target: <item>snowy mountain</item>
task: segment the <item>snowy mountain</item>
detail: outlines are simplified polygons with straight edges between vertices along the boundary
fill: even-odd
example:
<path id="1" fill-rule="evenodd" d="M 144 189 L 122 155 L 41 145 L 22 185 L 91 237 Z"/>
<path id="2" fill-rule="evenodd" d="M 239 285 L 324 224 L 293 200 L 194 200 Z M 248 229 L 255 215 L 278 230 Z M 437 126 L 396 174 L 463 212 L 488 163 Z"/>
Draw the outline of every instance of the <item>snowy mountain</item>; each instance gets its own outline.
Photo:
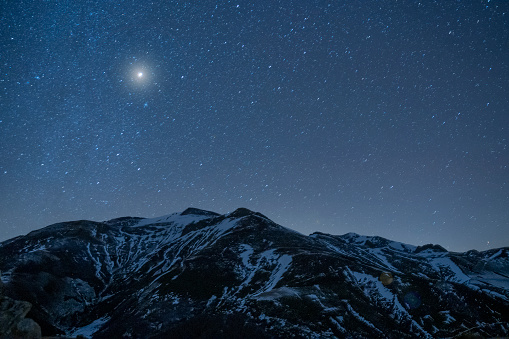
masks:
<path id="1" fill-rule="evenodd" d="M 276 224 L 262 214 L 241 208 L 227 215 L 190 208 L 183 212 L 152 219 L 125 217 L 104 222 L 78 221 L 59 223 L 4 242 L 0 244 L 0 266 L 4 297 L 31 303 L 32 307 L 26 316 L 39 323 L 43 335 L 87 336 L 96 338 L 131 337 L 239 337 L 394 338 L 423 338 L 477 335 L 486 337 L 509 336 L 509 248 L 461 253 L 449 252 L 437 245 L 413 246 L 377 237 L 368 237 L 350 233 L 340 236 L 317 233 L 306 236 Z"/>

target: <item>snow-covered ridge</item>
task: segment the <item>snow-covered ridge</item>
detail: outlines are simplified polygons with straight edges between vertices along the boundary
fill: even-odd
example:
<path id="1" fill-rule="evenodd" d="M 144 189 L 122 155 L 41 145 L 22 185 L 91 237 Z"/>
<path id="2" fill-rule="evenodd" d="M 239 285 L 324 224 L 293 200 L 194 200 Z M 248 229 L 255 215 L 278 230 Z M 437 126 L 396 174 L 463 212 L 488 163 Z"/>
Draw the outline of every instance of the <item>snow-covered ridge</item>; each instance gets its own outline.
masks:
<path id="1" fill-rule="evenodd" d="M 158 217 L 150 218 L 143 218 L 138 222 L 133 224 L 132 227 L 138 227 L 150 225 L 169 225 L 171 224 L 183 226 L 219 216 L 217 213 L 209 211 L 202 210 L 194 208 L 189 208 L 182 212 L 177 212 L 170 214 Z"/>
<path id="2" fill-rule="evenodd" d="M 174 213 L 159 217 L 143 219 L 131 227 L 140 227 L 150 225 L 168 225 L 172 224 L 176 225 L 183 226 L 203 220 L 211 218 L 210 216 L 202 215 L 181 215 L 181 213 Z"/>

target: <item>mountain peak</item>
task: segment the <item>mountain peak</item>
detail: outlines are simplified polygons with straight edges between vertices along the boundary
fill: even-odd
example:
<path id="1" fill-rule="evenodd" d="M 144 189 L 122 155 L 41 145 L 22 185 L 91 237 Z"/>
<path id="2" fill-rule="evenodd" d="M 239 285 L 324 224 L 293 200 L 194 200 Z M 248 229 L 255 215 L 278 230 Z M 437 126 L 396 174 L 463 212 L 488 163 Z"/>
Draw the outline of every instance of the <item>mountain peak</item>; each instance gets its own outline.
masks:
<path id="1" fill-rule="evenodd" d="M 228 214 L 228 217 L 235 218 L 240 218 L 251 215 L 255 215 L 263 218 L 268 219 L 265 215 L 261 214 L 262 213 L 252 211 L 246 208 L 240 207 L 242 208 L 238 208 L 234 211 Z"/>
<path id="2" fill-rule="evenodd" d="M 199 209 L 197 208 L 189 207 L 181 213 L 180 214 L 181 216 L 188 215 L 195 215 L 214 216 L 219 216 L 219 214 L 211 211 Z"/>
<path id="3" fill-rule="evenodd" d="M 443 252 L 447 252 L 447 250 L 443 247 L 437 244 L 425 244 L 427 245 L 418 246 L 415 251 L 415 253 L 419 253 L 425 251 Z"/>

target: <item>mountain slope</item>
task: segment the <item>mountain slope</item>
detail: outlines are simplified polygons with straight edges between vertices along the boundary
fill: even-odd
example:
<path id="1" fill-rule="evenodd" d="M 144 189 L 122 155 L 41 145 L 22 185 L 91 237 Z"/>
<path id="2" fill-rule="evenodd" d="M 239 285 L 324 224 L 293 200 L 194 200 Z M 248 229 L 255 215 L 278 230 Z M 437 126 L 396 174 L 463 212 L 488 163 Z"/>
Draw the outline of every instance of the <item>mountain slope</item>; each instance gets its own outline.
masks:
<path id="1" fill-rule="evenodd" d="M 276 224 L 262 214 L 243 209 L 224 215 L 191 208 L 183 212 L 152 219 L 125 217 L 104 222 L 78 221 L 56 224 L 0 244 L 0 267 L 5 294 L 11 298 L 30 302 L 34 306 L 27 316 L 41 325 L 43 335 L 61 334 L 100 337 L 350 337 L 390 337 L 394 338 L 435 337 L 475 334 L 488 337 L 509 335 L 509 248 L 481 252 L 451 253 L 437 245 L 418 247 L 399 243 L 378 237 L 366 237 L 351 233 L 340 236 L 317 233 L 306 236 Z"/>

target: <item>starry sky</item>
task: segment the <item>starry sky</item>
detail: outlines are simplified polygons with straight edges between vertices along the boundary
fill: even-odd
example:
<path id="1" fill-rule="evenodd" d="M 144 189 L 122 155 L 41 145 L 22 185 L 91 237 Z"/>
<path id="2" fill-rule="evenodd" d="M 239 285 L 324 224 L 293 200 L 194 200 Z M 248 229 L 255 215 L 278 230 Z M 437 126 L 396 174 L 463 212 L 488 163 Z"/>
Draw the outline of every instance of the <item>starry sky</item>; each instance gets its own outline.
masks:
<path id="1" fill-rule="evenodd" d="M 263 213 L 276 222 L 306 234 L 318 231 L 334 234 L 354 233 L 376 235 L 416 245 L 436 242 L 453 251 L 509 246 L 509 1 L 500 0 L 438 1 L 394 0 L 368 1 L 316 0 L 274 1 L 161 1 L 108 0 L 100 1 L 41 0 L 0 2 L 0 241 L 61 221 L 84 219 L 100 221 L 122 216 L 153 217 L 181 211 L 190 206 L 225 213 L 244 207 Z"/>

